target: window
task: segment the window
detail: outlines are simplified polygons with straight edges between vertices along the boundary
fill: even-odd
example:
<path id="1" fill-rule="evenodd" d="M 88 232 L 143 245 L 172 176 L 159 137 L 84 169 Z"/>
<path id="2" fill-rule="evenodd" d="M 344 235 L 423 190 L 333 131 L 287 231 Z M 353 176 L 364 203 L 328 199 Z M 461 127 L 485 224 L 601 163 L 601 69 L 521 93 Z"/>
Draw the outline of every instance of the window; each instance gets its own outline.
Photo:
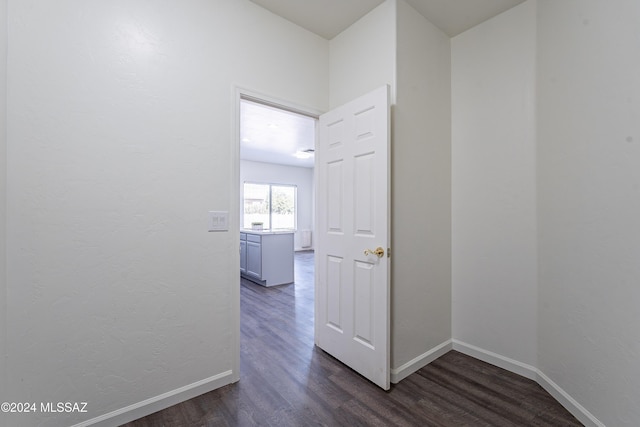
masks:
<path id="1" fill-rule="evenodd" d="M 262 223 L 264 229 L 273 229 L 271 230 L 283 229 L 292 230 L 296 228 L 296 193 L 297 187 L 293 185 L 266 184 L 245 182 L 243 190 L 243 228 L 251 229 L 254 223 Z"/>

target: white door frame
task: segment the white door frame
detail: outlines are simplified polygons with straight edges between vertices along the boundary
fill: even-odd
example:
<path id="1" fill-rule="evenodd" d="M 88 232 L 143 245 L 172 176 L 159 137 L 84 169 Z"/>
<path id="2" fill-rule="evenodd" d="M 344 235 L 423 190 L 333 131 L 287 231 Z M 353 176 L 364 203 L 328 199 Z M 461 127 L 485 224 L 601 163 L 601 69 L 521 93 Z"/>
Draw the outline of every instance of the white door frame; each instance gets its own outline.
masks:
<path id="1" fill-rule="evenodd" d="M 232 92 L 232 104 L 231 161 L 231 187 L 230 191 L 231 201 L 229 212 L 229 231 L 237 237 L 231 236 L 235 243 L 233 245 L 234 253 L 232 268 L 239 274 L 233 274 L 234 279 L 230 282 L 232 299 L 233 355 L 232 382 L 240 381 L 240 266 L 240 182 L 240 109 L 241 99 L 251 100 L 287 111 L 293 112 L 318 119 L 323 111 L 304 106 L 250 89 L 235 85 Z M 314 167 L 314 193 L 317 186 L 316 179 L 316 172 Z M 316 127 L 316 141 L 318 130 Z M 314 218 L 314 231 L 316 225 Z"/>

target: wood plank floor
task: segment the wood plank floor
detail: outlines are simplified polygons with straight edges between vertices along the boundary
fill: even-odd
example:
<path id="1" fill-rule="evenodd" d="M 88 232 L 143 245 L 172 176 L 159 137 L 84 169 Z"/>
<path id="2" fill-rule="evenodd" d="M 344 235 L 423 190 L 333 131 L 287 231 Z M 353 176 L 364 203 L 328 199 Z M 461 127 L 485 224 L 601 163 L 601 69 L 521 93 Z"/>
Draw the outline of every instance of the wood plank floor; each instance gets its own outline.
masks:
<path id="1" fill-rule="evenodd" d="M 296 254 L 296 284 L 265 288 L 243 280 L 241 286 L 241 379 L 239 383 L 226 386 L 125 425 L 129 427 L 218 426 L 489 426 L 578 426 L 582 425 L 535 382 L 454 351 L 450 352 L 392 387 L 390 391 L 381 390 L 313 345 L 313 253 L 305 252 Z"/>

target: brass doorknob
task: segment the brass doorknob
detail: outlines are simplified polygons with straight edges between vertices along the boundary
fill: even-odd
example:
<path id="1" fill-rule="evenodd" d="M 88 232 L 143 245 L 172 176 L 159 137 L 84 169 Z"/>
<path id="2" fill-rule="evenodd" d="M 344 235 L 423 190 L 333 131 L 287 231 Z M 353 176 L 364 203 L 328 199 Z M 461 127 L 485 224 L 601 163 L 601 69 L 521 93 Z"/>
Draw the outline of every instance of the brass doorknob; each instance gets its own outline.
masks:
<path id="1" fill-rule="evenodd" d="M 380 258 L 384 256 L 384 249 L 381 247 L 379 247 L 374 250 L 367 249 L 364 251 L 364 255 L 366 256 L 371 255 L 375 255 L 379 258 Z"/>

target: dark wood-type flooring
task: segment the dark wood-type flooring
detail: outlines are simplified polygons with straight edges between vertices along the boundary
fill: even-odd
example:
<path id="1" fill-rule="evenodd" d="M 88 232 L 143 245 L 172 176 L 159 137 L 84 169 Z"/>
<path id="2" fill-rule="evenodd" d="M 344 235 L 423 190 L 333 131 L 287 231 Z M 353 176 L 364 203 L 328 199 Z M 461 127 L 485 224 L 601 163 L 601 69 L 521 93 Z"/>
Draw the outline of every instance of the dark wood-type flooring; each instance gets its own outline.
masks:
<path id="1" fill-rule="evenodd" d="M 267 288 L 242 280 L 241 297 L 241 379 L 239 383 L 226 386 L 125 425 L 126 427 L 197 426 L 475 426 L 582 426 L 578 421 L 535 382 L 454 351 L 448 353 L 385 392 L 313 345 L 313 252 L 303 252 L 296 255 L 296 284 Z"/>

